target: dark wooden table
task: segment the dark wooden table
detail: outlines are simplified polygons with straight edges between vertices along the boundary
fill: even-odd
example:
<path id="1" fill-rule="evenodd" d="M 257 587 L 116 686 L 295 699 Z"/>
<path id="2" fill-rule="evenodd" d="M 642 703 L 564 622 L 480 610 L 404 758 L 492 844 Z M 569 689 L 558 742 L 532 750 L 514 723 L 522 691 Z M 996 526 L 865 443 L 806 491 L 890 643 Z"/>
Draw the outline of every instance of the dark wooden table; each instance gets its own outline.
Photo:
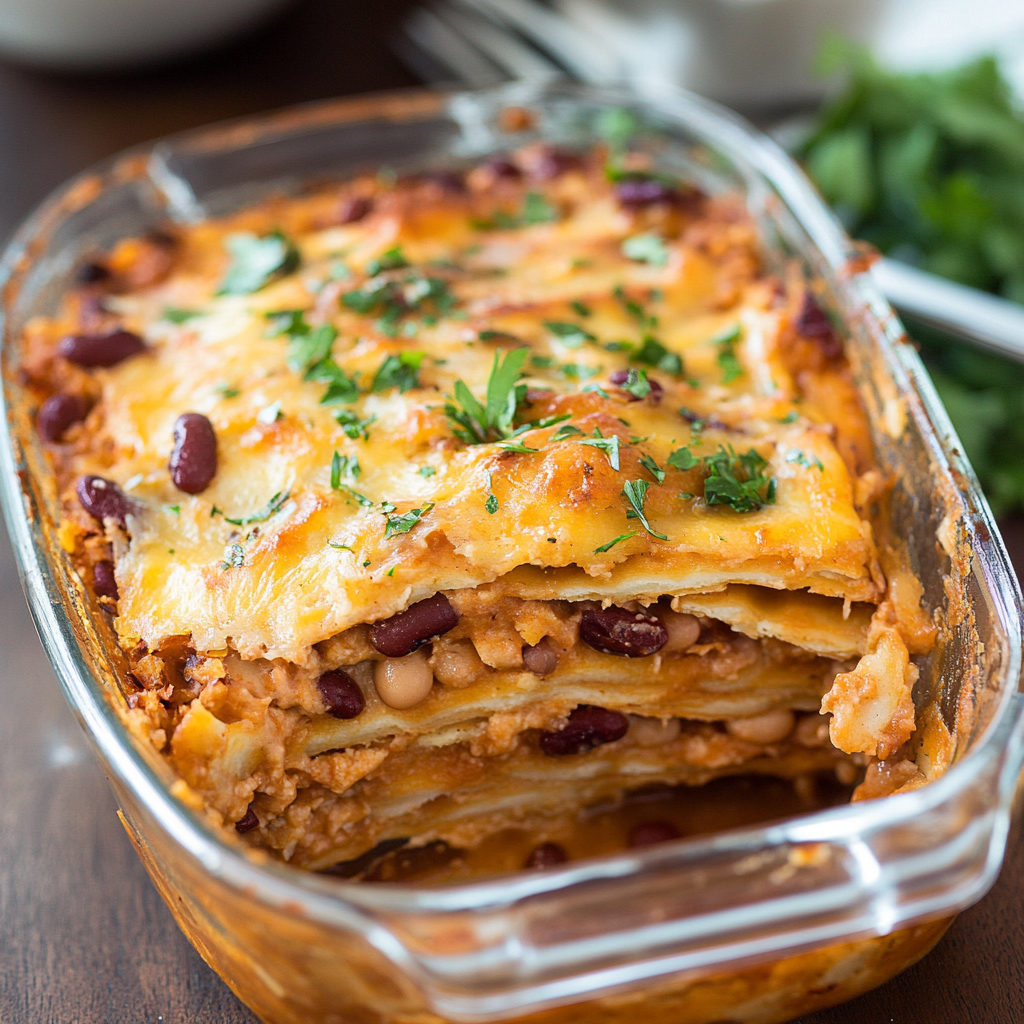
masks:
<path id="1" fill-rule="evenodd" d="M 116 818 L 114 801 L 62 696 L 32 629 L 5 536 L 0 528 L 0 1024 L 239 1024 L 256 1021 L 192 950 L 150 884 Z M 6 236 L 38 201 L 69 175 L 123 147 L 178 129 L 302 101 L 417 84 L 388 48 L 391 35 L 411 3 L 406 0 L 304 0 L 271 24 L 230 46 L 175 67 L 131 75 L 87 79 L 49 75 L 0 63 L 0 236 Z M 1004 870 L 994 890 L 977 906 L 963 914 L 930 957 L 894 981 L 850 1004 L 803 1019 L 802 1024 L 1017 1024 L 1024 1019 L 1024 847 L 1015 831 Z M 1024 529 L 1013 523 L 1009 533 L 1024 569 Z"/>

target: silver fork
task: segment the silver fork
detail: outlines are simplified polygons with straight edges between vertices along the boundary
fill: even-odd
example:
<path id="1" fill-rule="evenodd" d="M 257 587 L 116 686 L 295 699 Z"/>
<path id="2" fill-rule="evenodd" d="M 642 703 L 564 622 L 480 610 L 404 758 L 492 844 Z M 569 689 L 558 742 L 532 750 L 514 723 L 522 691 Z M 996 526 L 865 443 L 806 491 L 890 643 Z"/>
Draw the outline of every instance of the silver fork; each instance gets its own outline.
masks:
<path id="1" fill-rule="evenodd" d="M 415 11 L 405 24 L 397 49 L 423 79 L 437 84 L 485 87 L 516 79 L 542 83 L 561 77 L 596 85 L 632 85 L 627 64 L 606 43 L 552 9 L 531 0 L 434 0 Z M 1003 299 L 949 281 L 897 261 L 882 258 L 872 269 L 877 284 L 895 308 L 905 315 L 955 335 L 975 345 L 1024 362 L 1024 308 Z"/>

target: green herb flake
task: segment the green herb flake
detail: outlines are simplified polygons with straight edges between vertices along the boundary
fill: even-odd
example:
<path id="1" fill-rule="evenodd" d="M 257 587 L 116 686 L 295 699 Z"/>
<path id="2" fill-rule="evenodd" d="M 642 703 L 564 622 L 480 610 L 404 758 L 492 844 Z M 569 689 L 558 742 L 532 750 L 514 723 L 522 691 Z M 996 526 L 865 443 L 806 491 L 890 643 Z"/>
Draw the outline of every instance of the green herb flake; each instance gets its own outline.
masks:
<path id="1" fill-rule="evenodd" d="M 635 262 L 644 262 L 655 267 L 663 267 L 667 265 L 670 253 L 661 237 L 653 233 L 647 233 L 628 238 L 622 243 L 621 250 L 623 256 Z"/>
<path id="2" fill-rule="evenodd" d="M 671 452 L 667 459 L 667 465 L 682 471 L 687 471 L 692 469 L 699 465 L 701 460 L 695 457 L 691 452 L 689 448 L 684 446 Z"/>
<path id="3" fill-rule="evenodd" d="M 215 393 L 224 399 L 229 399 L 237 397 L 241 394 L 241 390 L 225 382 L 220 382 L 214 389 Z"/>
<path id="4" fill-rule="evenodd" d="M 411 266 L 398 246 L 386 251 L 377 257 L 368 261 L 365 267 L 365 271 L 368 277 L 374 277 L 383 272 L 405 268 Z"/>
<path id="5" fill-rule="evenodd" d="M 703 457 L 704 466 L 710 471 L 704 482 L 704 499 L 708 505 L 725 505 L 737 512 L 752 512 L 775 502 L 776 481 L 763 473 L 769 463 L 753 448 L 742 454 L 736 454 L 731 445 L 727 448 L 721 446 L 716 453 Z"/>
<path id="6" fill-rule="evenodd" d="M 581 347 L 587 342 L 596 342 L 596 337 L 580 325 L 571 322 L 553 321 L 545 320 L 544 325 L 547 330 L 557 337 L 560 343 L 564 346 L 571 349 L 577 349 Z"/>
<path id="7" fill-rule="evenodd" d="M 245 526 L 265 521 L 269 519 L 283 507 L 290 497 L 290 492 L 276 492 L 262 509 L 247 516 L 236 518 L 225 517 L 225 521 L 235 526 Z"/>
<path id="8" fill-rule="evenodd" d="M 244 555 L 244 551 L 241 545 L 236 543 L 230 546 L 220 567 L 223 570 L 242 567 L 245 560 Z"/>
<path id="9" fill-rule="evenodd" d="M 824 472 L 824 466 L 817 456 L 810 457 L 803 451 L 799 449 L 790 449 L 784 458 L 787 463 L 795 463 L 806 469 L 816 468 L 820 471 Z"/>
<path id="10" fill-rule="evenodd" d="M 630 507 L 626 514 L 627 519 L 635 519 L 639 521 L 649 535 L 661 540 L 668 540 L 667 536 L 656 531 L 651 527 L 646 517 L 644 506 L 647 493 L 651 485 L 644 480 L 626 481 L 623 488 L 622 494 L 626 499 Z"/>
<path id="11" fill-rule="evenodd" d="M 722 380 L 725 385 L 733 382 L 745 374 L 745 370 L 738 358 L 735 351 L 735 345 L 740 340 L 742 333 L 741 326 L 737 324 L 711 339 L 711 343 L 719 349 L 717 360 L 723 374 Z"/>
<path id="12" fill-rule="evenodd" d="M 558 369 L 560 374 L 567 380 L 580 381 L 586 381 L 601 373 L 602 367 L 596 367 L 585 364 L 566 363 L 559 365 Z M 594 388 L 584 389 L 587 390 L 594 390 Z"/>
<path id="13" fill-rule="evenodd" d="M 480 403 L 461 379 L 455 381 L 453 398 L 446 403 L 444 409 L 454 434 L 466 444 L 477 444 L 506 439 L 512 434 L 512 425 L 519 405 L 525 400 L 526 386 L 518 383 L 528 352 L 525 347 L 508 351 L 503 360 L 501 351 L 496 353 L 488 381 L 485 406 Z"/>
<path id="14" fill-rule="evenodd" d="M 681 376 L 684 371 L 683 361 L 679 355 L 670 351 L 666 347 L 648 334 L 643 340 L 642 346 L 630 357 L 635 361 L 640 362 L 676 376 Z"/>
<path id="15" fill-rule="evenodd" d="M 291 333 L 286 361 L 292 371 L 301 375 L 309 372 L 312 367 L 325 361 L 330 358 L 334 342 L 337 337 L 337 330 L 327 323 L 314 329 L 299 333 Z"/>
<path id="16" fill-rule="evenodd" d="M 365 441 L 369 441 L 369 433 L 367 428 L 375 421 L 376 417 L 372 416 L 361 420 L 356 413 L 347 409 L 333 411 L 332 416 L 350 439 L 355 440 L 361 438 Z"/>
<path id="17" fill-rule="evenodd" d="M 559 214 L 557 209 L 539 192 L 531 191 L 525 196 L 522 212 L 522 223 L 528 226 L 558 221 Z"/>
<path id="18" fill-rule="evenodd" d="M 393 577 L 396 567 L 397 566 L 392 566 L 385 575 L 389 577 Z"/>
<path id="19" fill-rule="evenodd" d="M 485 510 L 492 515 L 496 513 L 499 508 L 499 504 L 498 500 L 494 494 L 489 494 L 484 504 Z"/>
<path id="20" fill-rule="evenodd" d="M 356 481 L 362 471 L 357 457 L 348 455 L 342 456 L 339 452 L 335 451 L 332 459 L 330 485 L 333 490 L 340 490 L 342 478 Z"/>
<path id="21" fill-rule="evenodd" d="M 419 467 L 418 474 L 425 479 L 434 476 L 437 471 L 433 466 L 426 465 Z"/>
<path id="22" fill-rule="evenodd" d="M 328 546 L 337 550 L 352 552 L 353 548 L 347 545 L 337 543 L 333 541 L 329 541 Z"/>
<path id="23" fill-rule="evenodd" d="M 499 445 L 499 449 L 506 452 L 521 453 L 537 453 L 539 449 L 528 447 L 518 440 L 513 440 Z"/>
<path id="24" fill-rule="evenodd" d="M 605 438 L 599 428 L 595 428 L 594 436 L 582 439 L 578 443 L 599 449 L 607 455 L 612 469 L 616 471 L 620 471 L 620 439 L 617 434 Z"/>
<path id="25" fill-rule="evenodd" d="M 359 505 L 364 508 L 376 508 L 375 504 L 371 499 L 340 482 L 339 479 L 339 486 L 335 489 L 352 499 Z"/>
<path id="26" fill-rule="evenodd" d="M 180 515 L 181 509 L 181 505 L 168 505 L 164 507 L 170 512 L 176 515 Z"/>
<path id="27" fill-rule="evenodd" d="M 413 509 L 401 515 L 388 515 L 385 530 L 385 540 L 395 535 L 407 533 L 422 520 L 422 517 L 429 513 L 434 507 L 434 503 L 428 503 L 425 507 Z M 385 503 L 383 507 L 387 507 L 390 503 Z M 392 511 L 395 506 L 391 506 Z"/>
<path id="28" fill-rule="evenodd" d="M 577 300 L 573 300 L 569 304 L 573 311 L 581 317 L 585 318 L 592 315 L 592 309 L 581 301 Z"/>
<path id="29" fill-rule="evenodd" d="M 786 416 L 779 419 L 778 422 L 782 424 L 788 425 L 798 421 L 799 415 L 795 410 L 791 410 Z"/>
<path id="30" fill-rule="evenodd" d="M 179 325 L 184 323 L 192 319 L 203 315 L 201 311 L 192 310 L 173 307 L 165 307 L 162 316 L 163 319 L 171 323 Z"/>
<path id="31" fill-rule="evenodd" d="M 594 549 L 595 554 L 608 552 L 616 545 L 633 537 L 636 536 L 636 531 L 631 531 L 620 535 L 608 542 Z"/>
<path id="32" fill-rule="evenodd" d="M 655 460 L 649 455 L 645 453 L 641 457 L 639 461 L 641 466 L 649 472 L 650 472 L 658 484 L 663 483 L 666 476 L 666 472 L 660 468 Z"/>
<path id="33" fill-rule="evenodd" d="M 577 427 L 570 424 L 565 424 L 558 429 L 549 439 L 553 442 L 562 441 L 570 438 L 583 436 L 584 432 Z"/>
<path id="34" fill-rule="evenodd" d="M 420 351 L 405 351 L 397 355 L 388 355 L 378 369 L 370 386 L 373 392 L 381 392 L 396 386 L 400 392 L 404 393 L 419 386 L 418 371 L 426 353 Z"/>
<path id="35" fill-rule="evenodd" d="M 281 402 L 278 400 L 261 409 L 256 416 L 256 420 L 262 424 L 269 425 L 279 420 L 283 417 L 281 406 Z"/>
<path id="36" fill-rule="evenodd" d="M 642 399 L 649 395 L 652 390 L 645 371 L 631 368 L 628 371 L 626 380 L 619 386 L 625 391 L 638 399 Z"/>
<path id="37" fill-rule="evenodd" d="M 300 264 L 300 255 L 294 245 L 278 230 L 263 237 L 247 232 L 238 233 L 226 237 L 225 246 L 233 259 L 217 292 L 218 295 L 246 295 L 258 291 L 274 279 L 294 272 Z"/>
<path id="38" fill-rule="evenodd" d="M 581 388 L 581 392 L 592 392 L 607 400 L 610 396 L 606 390 L 596 383 L 592 383 Z"/>

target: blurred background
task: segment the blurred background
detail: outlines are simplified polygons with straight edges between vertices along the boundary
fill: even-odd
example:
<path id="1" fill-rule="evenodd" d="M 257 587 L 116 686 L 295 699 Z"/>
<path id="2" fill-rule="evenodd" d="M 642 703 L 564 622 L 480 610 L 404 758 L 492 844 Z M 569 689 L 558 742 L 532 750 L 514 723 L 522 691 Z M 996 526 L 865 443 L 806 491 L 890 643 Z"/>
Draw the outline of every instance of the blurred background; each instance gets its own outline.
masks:
<path id="1" fill-rule="evenodd" d="M 563 76 L 645 90 L 682 85 L 729 105 L 771 133 L 800 160 L 849 230 L 895 260 L 887 279 L 998 517 L 1019 573 L 1024 563 L 1024 0 L 415 0 L 0 0 L 0 236 L 6 239 L 32 208 L 67 177 L 122 148 L 174 131 L 296 103 L 383 89 L 491 84 L 513 77 Z M 34 637 L 6 538 L 0 532 L 0 1022 L 39 1022 L 255 1022 L 178 932 L 117 823 L 116 807 Z M 960 918 L 932 956 L 898 979 L 853 1003 L 806 1018 L 803 1024 L 957 1021 L 1019 1022 L 1024 972 L 1024 843 L 1013 843 L 996 890 Z"/>

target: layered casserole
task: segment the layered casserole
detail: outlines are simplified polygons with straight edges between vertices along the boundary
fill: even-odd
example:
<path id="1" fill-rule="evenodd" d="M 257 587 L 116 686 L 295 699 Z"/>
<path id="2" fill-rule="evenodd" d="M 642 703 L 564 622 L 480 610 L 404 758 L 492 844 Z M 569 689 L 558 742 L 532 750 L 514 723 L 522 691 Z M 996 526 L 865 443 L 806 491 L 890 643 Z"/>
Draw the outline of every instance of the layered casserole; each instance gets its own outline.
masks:
<path id="1" fill-rule="evenodd" d="M 539 143 L 478 165 L 413 175 L 380 172 L 213 220 L 158 230 L 95 255 L 56 315 L 27 324 L 21 372 L 38 397 L 37 429 L 52 454 L 62 496 L 61 542 L 114 625 L 129 666 L 123 681 L 131 730 L 166 756 L 178 777 L 175 793 L 231 833 L 298 866 L 322 870 L 401 842 L 471 848 L 514 826 L 536 838 L 535 867 L 565 855 L 545 839 L 555 823 L 653 786 L 699 786 L 724 776 L 835 777 L 860 799 L 918 787 L 945 768 L 947 745 L 938 715 L 917 722 L 913 657 L 929 653 L 937 632 L 885 513 L 888 482 L 875 466 L 868 424 L 827 302 L 799 272 L 766 262 L 762 241 L 740 198 L 710 194 L 656 172 L 644 159 L 599 149 L 578 153 Z"/>

